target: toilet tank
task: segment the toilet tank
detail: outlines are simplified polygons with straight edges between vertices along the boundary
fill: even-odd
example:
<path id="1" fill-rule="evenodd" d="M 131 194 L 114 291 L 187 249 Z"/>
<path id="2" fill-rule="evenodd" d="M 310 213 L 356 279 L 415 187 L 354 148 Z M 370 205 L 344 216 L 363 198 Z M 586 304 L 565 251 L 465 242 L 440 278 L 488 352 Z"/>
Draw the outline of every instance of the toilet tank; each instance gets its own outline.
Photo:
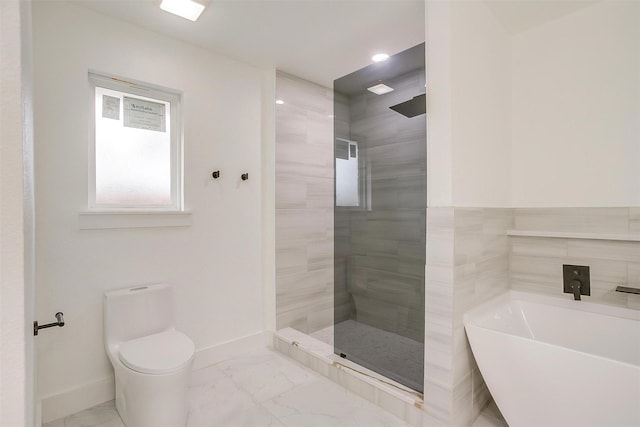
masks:
<path id="1" fill-rule="evenodd" d="M 155 284 L 122 289 L 106 292 L 104 296 L 104 319 L 105 339 L 107 346 L 113 345 L 136 338 L 164 331 L 174 326 L 173 292 L 171 285 L 165 284 Z"/>

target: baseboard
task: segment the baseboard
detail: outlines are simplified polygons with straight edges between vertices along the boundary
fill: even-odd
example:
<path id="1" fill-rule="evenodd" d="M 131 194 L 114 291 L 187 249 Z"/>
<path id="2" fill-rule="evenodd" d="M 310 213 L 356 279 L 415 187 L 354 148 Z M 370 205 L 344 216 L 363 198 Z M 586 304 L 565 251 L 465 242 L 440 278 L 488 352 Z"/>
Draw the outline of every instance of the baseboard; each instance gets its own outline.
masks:
<path id="1" fill-rule="evenodd" d="M 258 333 L 246 336 L 202 349 L 197 350 L 194 361 L 194 371 L 220 362 L 226 359 L 239 356 L 259 349 L 263 349 L 271 344 L 267 341 L 272 337 L 271 333 L 267 331 L 263 331 Z"/>
<path id="2" fill-rule="evenodd" d="M 42 420 L 42 406 L 41 401 L 37 401 L 36 403 L 35 416 L 35 427 L 41 427 L 43 423 Z"/>
<path id="3" fill-rule="evenodd" d="M 43 424 L 65 417 L 113 399 L 115 394 L 115 385 L 113 375 L 91 383 L 42 398 L 40 402 L 41 408 L 41 419 Z M 235 357 L 270 346 L 272 341 L 272 334 L 268 331 L 264 331 L 222 343 L 196 351 L 194 362 L 194 371 L 220 362 L 226 359 Z"/>
<path id="4" fill-rule="evenodd" d="M 41 403 L 41 419 L 43 424 L 59 419 L 113 399 L 115 394 L 115 386 L 114 379 L 112 376 L 87 384 L 71 389 L 66 390 L 60 393 L 42 398 Z"/>

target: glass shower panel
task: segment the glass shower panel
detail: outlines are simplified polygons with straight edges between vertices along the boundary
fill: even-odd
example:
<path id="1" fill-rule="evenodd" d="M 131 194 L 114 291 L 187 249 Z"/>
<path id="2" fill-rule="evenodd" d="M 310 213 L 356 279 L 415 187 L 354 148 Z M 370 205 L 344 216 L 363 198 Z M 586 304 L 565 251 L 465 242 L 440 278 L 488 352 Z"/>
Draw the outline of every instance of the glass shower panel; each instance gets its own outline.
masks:
<path id="1" fill-rule="evenodd" d="M 334 214 L 334 353 L 418 391 L 423 392 L 425 299 L 424 274 L 426 227 L 426 133 L 424 43 L 390 57 L 385 63 L 376 63 L 334 81 L 334 144 L 336 199 Z M 380 84 L 388 86 L 392 91 L 379 95 L 367 89 Z"/>

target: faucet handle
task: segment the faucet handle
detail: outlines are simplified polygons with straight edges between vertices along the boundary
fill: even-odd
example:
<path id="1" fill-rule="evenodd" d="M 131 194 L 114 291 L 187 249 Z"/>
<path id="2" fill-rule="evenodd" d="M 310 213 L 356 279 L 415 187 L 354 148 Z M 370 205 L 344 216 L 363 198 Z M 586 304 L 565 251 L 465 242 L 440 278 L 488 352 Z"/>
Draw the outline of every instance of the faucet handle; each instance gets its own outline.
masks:
<path id="1" fill-rule="evenodd" d="M 575 300 L 581 300 L 581 295 L 590 295 L 590 275 L 589 266 L 567 265 L 563 265 L 563 292 L 573 294 Z"/>
<path id="2" fill-rule="evenodd" d="M 581 300 L 581 290 L 582 284 L 579 279 L 575 279 L 570 282 L 570 287 L 573 292 L 574 298 L 574 300 Z"/>

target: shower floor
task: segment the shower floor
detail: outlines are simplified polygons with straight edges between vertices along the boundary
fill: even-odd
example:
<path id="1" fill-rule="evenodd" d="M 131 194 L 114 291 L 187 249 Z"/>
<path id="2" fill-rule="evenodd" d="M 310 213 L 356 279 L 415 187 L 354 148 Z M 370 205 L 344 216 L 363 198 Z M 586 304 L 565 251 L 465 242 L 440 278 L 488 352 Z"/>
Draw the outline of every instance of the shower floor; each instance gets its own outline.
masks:
<path id="1" fill-rule="evenodd" d="M 348 359 L 406 385 L 417 391 L 422 391 L 424 344 L 403 336 L 376 328 L 354 320 L 347 320 L 320 330 L 309 335 L 334 347 L 334 331 L 341 337 L 341 341 L 348 343 L 349 349 L 340 348 L 335 351 L 346 353 Z"/>

